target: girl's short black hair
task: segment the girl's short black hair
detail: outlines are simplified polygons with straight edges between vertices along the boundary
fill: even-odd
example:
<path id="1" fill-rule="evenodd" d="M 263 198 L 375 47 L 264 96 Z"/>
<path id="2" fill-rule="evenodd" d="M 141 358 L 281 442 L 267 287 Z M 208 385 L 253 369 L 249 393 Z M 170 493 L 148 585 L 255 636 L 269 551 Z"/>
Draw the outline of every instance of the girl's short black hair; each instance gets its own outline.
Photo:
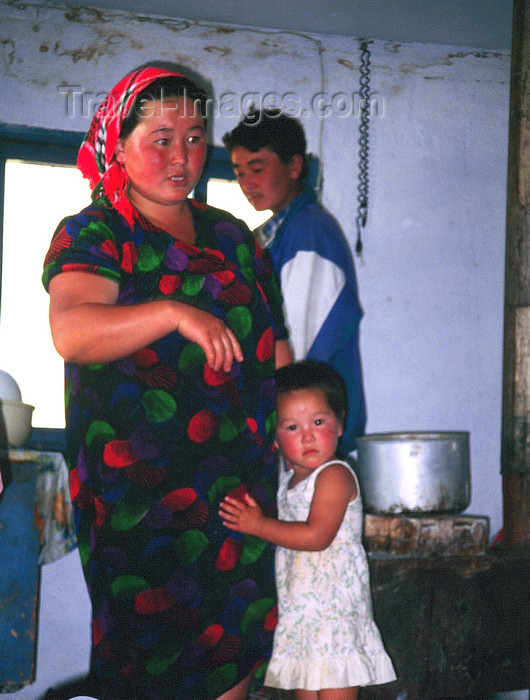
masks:
<path id="1" fill-rule="evenodd" d="M 190 79 L 183 76 L 167 76 L 156 79 L 146 87 L 137 95 L 124 120 L 120 132 L 120 138 L 125 138 L 130 135 L 139 122 L 146 104 L 156 100 L 161 100 L 174 97 L 183 97 L 193 101 L 192 114 L 200 114 L 203 118 L 206 126 L 206 122 L 208 103 L 208 98 L 205 92 L 195 83 Z"/>
<path id="2" fill-rule="evenodd" d="M 296 390 L 317 389 L 323 391 L 329 406 L 339 420 L 344 421 L 348 408 L 347 393 L 345 383 L 341 375 L 329 364 L 315 360 L 304 360 L 280 367 L 276 372 L 276 392 L 278 396 L 286 394 Z"/>

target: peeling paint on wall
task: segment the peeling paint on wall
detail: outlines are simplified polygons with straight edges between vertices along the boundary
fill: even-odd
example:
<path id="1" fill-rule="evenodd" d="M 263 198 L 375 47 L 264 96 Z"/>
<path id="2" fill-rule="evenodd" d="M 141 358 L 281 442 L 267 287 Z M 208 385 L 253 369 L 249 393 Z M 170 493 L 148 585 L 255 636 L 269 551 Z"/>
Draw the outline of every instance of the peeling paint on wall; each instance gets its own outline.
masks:
<path id="1" fill-rule="evenodd" d="M 349 60 L 342 58 L 338 58 L 337 61 L 339 64 L 350 69 L 351 70 L 358 70 L 358 66 L 356 66 Z"/>
<path id="2" fill-rule="evenodd" d="M 204 51 L 211 53 L 216 54 L 223 57 L 230 55 L 233 51 L 228 47 L 210 46 L 206 46 L 205 48 L 204 46 Z"/>
<path id="3" fill-rule="evenodd" d="M 3 65 L 7 66 L 11 66 L 13 64 L 15 55 L 15 43 L 9 39 L 5 39 L 0 41 L 2 61 Z"/>

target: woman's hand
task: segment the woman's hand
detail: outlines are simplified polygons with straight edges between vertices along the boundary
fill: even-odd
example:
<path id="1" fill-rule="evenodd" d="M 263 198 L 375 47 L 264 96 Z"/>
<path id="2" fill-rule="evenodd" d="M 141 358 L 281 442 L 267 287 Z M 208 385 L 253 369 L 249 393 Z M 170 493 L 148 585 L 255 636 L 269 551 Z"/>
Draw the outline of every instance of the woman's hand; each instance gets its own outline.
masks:
<path id="1" fill-rule="evenodd" d="M 210 313 L 186 304 L 181 304 L 177 329 L 187 339 L 197 343 L 204 350 L 208 365 L 215 371 L 222 369 L 226 372 L 230 371 L 234 360 L 240 362 L 244 359 L 240 345 L 232 330 L 220 319 Z"/>
<path id="2" fill-rule="evenodd" d="M 117 305 L 119 290 L 118 284 L 100 275 L 70 271 L 59 274 L 52 279 L 49 286 L 50 300 L 50 323 L 53 341 L 58 352 L 67 361 L 82 364 L 89 364 L 114 361 L 132 354 L 176 330 L 189 340 L 197 343 L 204 350 L 209 366 L 216 371 L 222 367 L 226 373 L 231 369 L 234 359 L 242 362 L 243 356 L 239 343 L 231 330 L 222 320 L 211 314 L 184 303 L 166 299 L 128 306 Z"/>
<path id="3" fill-rule="evenodd" d="M 247 494 L 244 497 L 246 502 L 227 496 L 220 505 L 219 514 L 223 521 L 224 526 L 229 529 L 245 533 L 259 536 L 262 522 L 266 520 L 260 508 L 255 500 Z"/>

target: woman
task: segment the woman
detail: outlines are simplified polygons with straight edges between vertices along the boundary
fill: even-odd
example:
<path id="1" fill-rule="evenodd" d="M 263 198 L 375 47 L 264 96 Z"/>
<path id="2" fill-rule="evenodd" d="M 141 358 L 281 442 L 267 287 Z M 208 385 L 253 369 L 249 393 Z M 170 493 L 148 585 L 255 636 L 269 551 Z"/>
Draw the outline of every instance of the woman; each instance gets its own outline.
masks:
<path id="1" fill-rule="evenodd" d="M 93 188 L 92 205 L 60 223 L 45 261 L 43 281 L 50 294 L 50 322 L 55 346 L 66 362 L 66 400 L 68 455 L 81 558 L 92 604 L 92 672 L 102 684 L 97 698 L 163 698 L 243 700 L 256 670 L 265 664 L 270 649 L 275 607 L 273 552 L 263 542 L 238 538 L 218 524 L 217 506 L 226 493 L 248 491 L 267 508 L 274 502 L 275 472 L 272 456 L 275 400 L 273 371 L 290 360 L 279 292 L 268 262 L 243 223 L 225 212 L 195 203 L 187 197 L 199 180 L 206 157 L 205 96 L 192 82 L 169 70 L 151 67 L 133 72 L 117 84 L 97 112 L 79 153 L 78 166 Z"/>

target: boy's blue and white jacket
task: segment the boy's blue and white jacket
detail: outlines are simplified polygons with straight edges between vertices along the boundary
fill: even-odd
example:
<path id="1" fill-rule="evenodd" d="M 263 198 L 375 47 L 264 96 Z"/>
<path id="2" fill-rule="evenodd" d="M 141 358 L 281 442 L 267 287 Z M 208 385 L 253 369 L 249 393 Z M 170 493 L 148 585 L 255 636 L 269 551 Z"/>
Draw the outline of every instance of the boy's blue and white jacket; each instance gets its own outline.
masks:
<path id="1" fill-rule="evenodd" d="M 349 407 L 344 433 L 339 444 L 344 454 L 355 450 L 355 437 L 364 434 L 366 417 L 359 344 L 359 324 L 363 314 L 358 298 L 357 283 L 351 251 L 336 220 L 322 208 L 312 190 L 306 189 L 289 204 L 255 231 L 261 245 L 269 251 L 280 280 L 284 303 L 286 324 L 289 330 L 291 345 L 295 361 L 307 358 L 329 362 L 343 377 L 347 386 Z"/>

